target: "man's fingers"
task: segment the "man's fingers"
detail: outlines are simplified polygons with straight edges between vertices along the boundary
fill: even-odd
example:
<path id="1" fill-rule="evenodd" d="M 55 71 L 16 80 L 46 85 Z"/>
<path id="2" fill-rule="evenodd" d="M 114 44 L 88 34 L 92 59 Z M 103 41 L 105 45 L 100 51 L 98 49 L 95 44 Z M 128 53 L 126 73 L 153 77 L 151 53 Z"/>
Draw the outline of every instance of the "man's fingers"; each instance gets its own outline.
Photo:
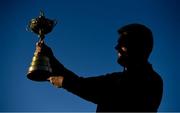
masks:
<path id="1" fill-rule="evenodd" d="M 51 77 L 47 78 L 48 81 L 52 80 L 51 79 Z"/>
<path id="2" fill-rule="evenodd" d="M 53 84 L 53 77 L 50 77 L 46 79 L 48 80 L 48 81 Z"/>
<path id="3" fill-rule="evenodd" d="M 48 81 L 55 86 L 59 88 L 62 87 L 63 77 L 61 76 L 55 76 L 53 77 L 54 76 L 47 78 Z"/>
<path id="4" fill-rule="evenodd" d="M 46 79 L 53 84 L 53 83 L 57 81 L 56 79 L 58 78 L 55 77 L 50 77 Z"/>

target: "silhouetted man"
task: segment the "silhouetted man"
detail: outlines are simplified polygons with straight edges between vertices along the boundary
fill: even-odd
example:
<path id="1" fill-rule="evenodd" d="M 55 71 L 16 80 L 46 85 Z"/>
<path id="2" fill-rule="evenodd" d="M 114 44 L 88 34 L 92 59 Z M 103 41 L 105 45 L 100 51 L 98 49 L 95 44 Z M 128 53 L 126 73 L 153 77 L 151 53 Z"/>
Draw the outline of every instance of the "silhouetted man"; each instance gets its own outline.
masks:
<path id="1" fill-rule="evenodd" d="M 163 88 L 163 83 L 161 78 L 153 69 L 151 65 L 148 61 L 148 58 L 152 50 L 153 46 L 153 38 L 151 30 L 145 26 L 140 24 L 130 24 L 125 26 L 118 30 L 118 32 L 120 35 L 117 46 L 115 48 L 118 53 L 118 63 L 124 67 L 124 72 L 116 72 L 103 75 L 95 77 L 90 77 L 86 78 L 80 77 L 74 73 L 65 68 L 54 56 L 50 48 L 45 45 L 45 44 L 41 46 L 37 46 L 37 51 L 41 52 L 41 53 L 46 55 L 50 58 L 50 62 L 53 70 L 53 75 L 48 79 L 51 83 L 57 87 L 61 87 L 74 94 L 79 96 L 84 99 L 92 102 L 97 104 L 97 112 L 122 112 L 126 111 L 131 112 L 156 112 L 160 104 L 162 96 Z"/>

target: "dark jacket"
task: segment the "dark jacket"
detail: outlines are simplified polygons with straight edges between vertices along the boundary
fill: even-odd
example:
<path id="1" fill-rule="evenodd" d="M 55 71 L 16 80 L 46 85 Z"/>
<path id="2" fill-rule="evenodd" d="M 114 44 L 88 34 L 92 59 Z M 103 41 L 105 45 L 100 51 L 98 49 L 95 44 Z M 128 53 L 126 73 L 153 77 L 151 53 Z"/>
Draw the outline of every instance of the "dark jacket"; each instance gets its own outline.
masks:
<path id="1" fill-rule="evenodd" d="M 80 77 L 73 73 L 69 71 L 65 71 L 67 76 L 64 76 L 63 88 L 64 88 L 70 92 L 79 96 L 84 99 L 92 102 L 96 104 L 97 104 L 97 112 L 125 112 L 123 111 L 134 112 L 134 111 L 138 112 L 142 111 L 143 112 L 156 112 L 160 104 L 162 96 L 163 88 L 163 83 L 161 77 L 154 71 L 153 70 L 150 64 L 147 65 L 143 67 L 134 69 L 130 71 L 118 72 L 113 73 L 95 77 L 90 77 L 86 78 Z"/>

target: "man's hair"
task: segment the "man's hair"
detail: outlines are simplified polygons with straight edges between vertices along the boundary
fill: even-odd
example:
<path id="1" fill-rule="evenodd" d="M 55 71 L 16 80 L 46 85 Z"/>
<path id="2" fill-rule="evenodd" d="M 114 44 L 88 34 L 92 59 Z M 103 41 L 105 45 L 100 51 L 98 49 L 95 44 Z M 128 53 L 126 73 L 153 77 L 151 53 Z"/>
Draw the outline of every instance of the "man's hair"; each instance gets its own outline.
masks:
<path id="1" fill-rule="evenodd" d="M 148 59 L 149 56 L 153 48 L 153 36 L 151 30 L 147 27 L 141 24 L 134 23 L 136 24 L 129 24 L 125 26 L 124 26 L 118 30 L 119 35 L 120 34 L 123 34 L 125 32 L 127 35 L 127 40 L 129 44 L 128 45 L 128 49 L 131 49 L 132 51 L 136 51 L 137 55 L 138 53 L 144 56 L 144 58 Z"/>

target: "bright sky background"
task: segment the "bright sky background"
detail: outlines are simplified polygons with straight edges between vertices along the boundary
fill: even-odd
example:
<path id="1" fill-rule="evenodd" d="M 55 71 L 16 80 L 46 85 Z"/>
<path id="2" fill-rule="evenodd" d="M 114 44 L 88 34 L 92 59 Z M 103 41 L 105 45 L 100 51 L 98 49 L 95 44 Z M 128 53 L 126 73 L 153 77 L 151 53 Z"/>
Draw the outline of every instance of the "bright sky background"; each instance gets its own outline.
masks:
<path id="1" fill-rule="evenodd" d="M 57 58 L 69 69 L 83 77 L 100 75 L 116 71 L 120 71 L 123 69 L 116 63 L 117 54 L 114 48 L 117 42 L 118 36 L 117 29 L 126 24 L 136 22 L 144 24 L 152 29 L 154 36 L 154 49 L 151 55 L 150 60 L 154 68 L 162 77 L 164 81 L 164 92 L 162 102 L 158 111 L 180 111 L 180 67 L 180 51 L 179 53 L 180 45 L 180 7 L 179 0 L 0 0 L 0 49 L 1 53 L 0 58 L 1 65 L 0 66 L 0 111 L 78 111 L 96 111 L 96 105 L 80 98 L 70 93 L 63 89 L 57 89 L 47 82 L 35 82 L 26 78 L 26 74 L 35 50 L 35 44 L 38 39 L 35 34 L 26 31 L 26 27 L 29 21 L 39 15 L 39 11 L 43 9 L 47 18 L 58 20 L 58 23 L 52 32 L 46 36 L 45 42 L 52 48 Z"/>

